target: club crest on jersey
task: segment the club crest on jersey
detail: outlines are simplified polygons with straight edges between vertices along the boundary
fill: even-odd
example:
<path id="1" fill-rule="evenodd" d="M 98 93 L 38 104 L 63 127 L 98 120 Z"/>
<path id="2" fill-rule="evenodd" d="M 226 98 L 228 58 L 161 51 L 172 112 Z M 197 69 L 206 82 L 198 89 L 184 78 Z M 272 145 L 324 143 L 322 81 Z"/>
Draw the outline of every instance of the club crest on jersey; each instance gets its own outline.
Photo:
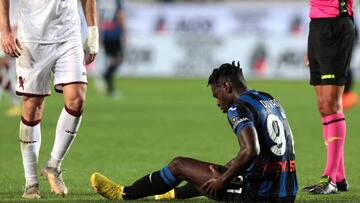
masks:
<path id="1" fill-rule="evenodd" d="M 21 76 L 20 75 L 18 79 L 19 83 L 19 87 L 22 88 L 23 91 L 24 89 L 25 78 L 24 78 Z"/>
<path id="2" fill-rule="evenodd" d="M 234 116 L 231 118 L 231 122 L 233 125 L 233 129 L 234 129 L 242 122 L 248 121 L 250 120 L 246 117 L 238 118 L 240 117 Z"/>

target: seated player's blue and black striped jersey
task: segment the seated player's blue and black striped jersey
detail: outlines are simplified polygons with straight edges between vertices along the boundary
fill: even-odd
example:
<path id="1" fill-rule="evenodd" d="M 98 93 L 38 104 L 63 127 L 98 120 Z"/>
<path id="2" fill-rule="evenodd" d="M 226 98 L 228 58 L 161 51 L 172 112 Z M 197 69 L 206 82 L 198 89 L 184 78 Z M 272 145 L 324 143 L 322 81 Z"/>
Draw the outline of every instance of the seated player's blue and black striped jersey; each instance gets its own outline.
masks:
<path id="1" fill-rule="evenodd" d="M 236 104 L 230 107 L 227 114 L 229 122 L 235 134 L 240 137 L 240 130 L 245 127 L 254 126 L 256 129 L 260 146 L 260 155 L 253 160 L 247 165 L 246 170 L 242 172 L 247 190 L 250 194 L 259 197 L 282 197 L 295 196 L 298 189 L 298 185 L 296 175 L 295 160 L 294 143 L 292 133 L 283 108 L 272 96 L 266 93 L 253 90 L 249 90 L 241 94 L 238 99 Z"/>

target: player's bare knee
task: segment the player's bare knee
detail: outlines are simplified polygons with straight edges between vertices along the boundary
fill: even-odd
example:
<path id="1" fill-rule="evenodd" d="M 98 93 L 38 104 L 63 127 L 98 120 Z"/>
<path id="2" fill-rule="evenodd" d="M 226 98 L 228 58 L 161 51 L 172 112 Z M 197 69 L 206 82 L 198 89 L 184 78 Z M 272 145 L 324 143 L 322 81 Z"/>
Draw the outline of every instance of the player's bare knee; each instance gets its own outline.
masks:
<path id="1" fill-rule="evenodd" d="M 85 101 L 85 97 L 80 96 L 76 96 L 78 97 L 75 97 L 66 101 L 65 103 L 66 107 L 72 110 L 73 111 L 77 112 L 81 112 L 83 109 Z"/>
<path id="2" fill-rule="evenodd" d="M 341 110 L 341 106 L 340 103 L 336 102 L 332 102 L 329 101 L 325 102 L 324 102 L 320 104 L 318 108 L 320 113 L 322 116 L 326 116 L 331 115 L 337 113 Z"/>
<path id="3" fill-rule="evenodd" d="M 34 106 L 34 107 L 23 108 L 22 112 L 22 116 L 25 120 L 30 121 L 40 120 L 42 116 L 42 109 L 38 107 Z"/>
<path id="4" fill-rule="evenodd" d="M 181 169 L 183 168 L 183 164 L 184 164 L 186 158 L 182 157 L 177 157 L 175 158 L 170 162 L 168 166 L 172 173 L 173 171 L 174 175 L 178 175 L 181 174 Z"/>
<path id="5" fill-rule="evenodd" d="M 31 121 L 37 120 L 41 119 L 43 110 L 43 104 L 44 98 L 42 97 L 28 97 L 24 96 L 23 98 L 22 109 L 22 115 L 26 120 Z"/>

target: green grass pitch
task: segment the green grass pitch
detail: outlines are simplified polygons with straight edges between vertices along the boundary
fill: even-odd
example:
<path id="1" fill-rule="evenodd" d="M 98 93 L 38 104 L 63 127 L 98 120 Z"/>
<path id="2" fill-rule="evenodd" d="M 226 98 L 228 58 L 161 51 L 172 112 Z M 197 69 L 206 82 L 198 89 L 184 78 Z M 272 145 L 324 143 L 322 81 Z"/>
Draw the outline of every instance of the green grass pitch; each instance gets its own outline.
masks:
<path id="1" fill-rule="evenodd" d="M 161 168 L 176 156 L 186 156 L 217 163 L 225 163 L 234 156 L 238 149 L 237 141 L 226 120 L 226 116 L 219 111 L 209 89 L 206 85 L 206 80 L 186 80 L 121 78 L 117 81 L 119 89 L 123 92 L 122 100 L 109 100 L 104 94 L 96 92 L 92 81 L 89 86 L 86 107 L 81 127 L 74 143 L 63 164 L 64 178 L 71 193 L 65 198 L 54 197 L 50 192 L 47 183 L 40 177 L 40 187 L 43 197 L 40 201 L 64 202 L 71 201 L 81 202 L 104 201 L 101 197 L 93 192 L 89 183 L 89 177 L 92 172 L 98 171 L 123 184 L 130 184 L 134 180 L 148 173 Z M 320 118 L 317 110 L 314 90 L 304 81 L 261 81 L 255 80 L 249 82 L 249 86 L 255 89 L 269 92 L 278 99 L 285 109 L 293 131 L 295 142 L 297 174 L 300 188 L 319 180 L 325 164 L 325 147 L 323 142 Z M 4 97 L 0 106 L 0 201 L 9 202 L 25 201 L 21 199 L 24 183 L 18 135 L 19 118 L 6 118 L 3 113 L 7 107 Z M 345 154 L 347 175 L 350 185 L 350 191 L 345 193 L 340 192 L 334 195 L 316 196 L 301 192 L 298 193 L 297 202 L 360 202 L 360 166 L 359 162 L 360 132 L 359 118 L 360 110 L 359 106 L 346 112 L 347 136 L 345 147 Z M 42 130 L 42 144 L 39 161 L 39 171 L 48 158 L 53 142 L 55 125 L 63 104 L 61 95 L 55 93 L 46 100 L 44 117 L 41 124 Z M 187 200 L 191 202 L 209 201 L 204 199 Z M 142 201 L 153 202 L 150 198 Z M 359 94 L 359 87 L 355 87 Z"/>

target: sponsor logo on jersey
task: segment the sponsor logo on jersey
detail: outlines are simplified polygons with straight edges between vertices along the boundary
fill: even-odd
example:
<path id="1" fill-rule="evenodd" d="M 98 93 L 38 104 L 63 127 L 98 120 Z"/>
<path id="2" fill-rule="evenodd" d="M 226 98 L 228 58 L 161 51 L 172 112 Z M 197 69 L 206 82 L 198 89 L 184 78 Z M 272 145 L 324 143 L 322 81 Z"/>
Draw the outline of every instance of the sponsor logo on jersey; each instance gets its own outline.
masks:
<path id="1" fill-rule="evenodd" d="M 236 124 L 237 118 L 238 117 L 234 116 L 231 118 L 231 122 L 234 124 Z"/>
<path id="2" fill-rule="evenodd" d="M 237 108 L 238 107 L 230 107 L 228 111 L 235 111 Z"/>
<path id="3" fill-rule="evenodd" d="M 264 170 L 265 173 L 273 173 L 290 172 L 294 172 L 296 171 L 295 162 L 294 160 L 289 160 L 291 161 L 286 161 L 272 162 L 266 163 L 263 170 Z"/>

